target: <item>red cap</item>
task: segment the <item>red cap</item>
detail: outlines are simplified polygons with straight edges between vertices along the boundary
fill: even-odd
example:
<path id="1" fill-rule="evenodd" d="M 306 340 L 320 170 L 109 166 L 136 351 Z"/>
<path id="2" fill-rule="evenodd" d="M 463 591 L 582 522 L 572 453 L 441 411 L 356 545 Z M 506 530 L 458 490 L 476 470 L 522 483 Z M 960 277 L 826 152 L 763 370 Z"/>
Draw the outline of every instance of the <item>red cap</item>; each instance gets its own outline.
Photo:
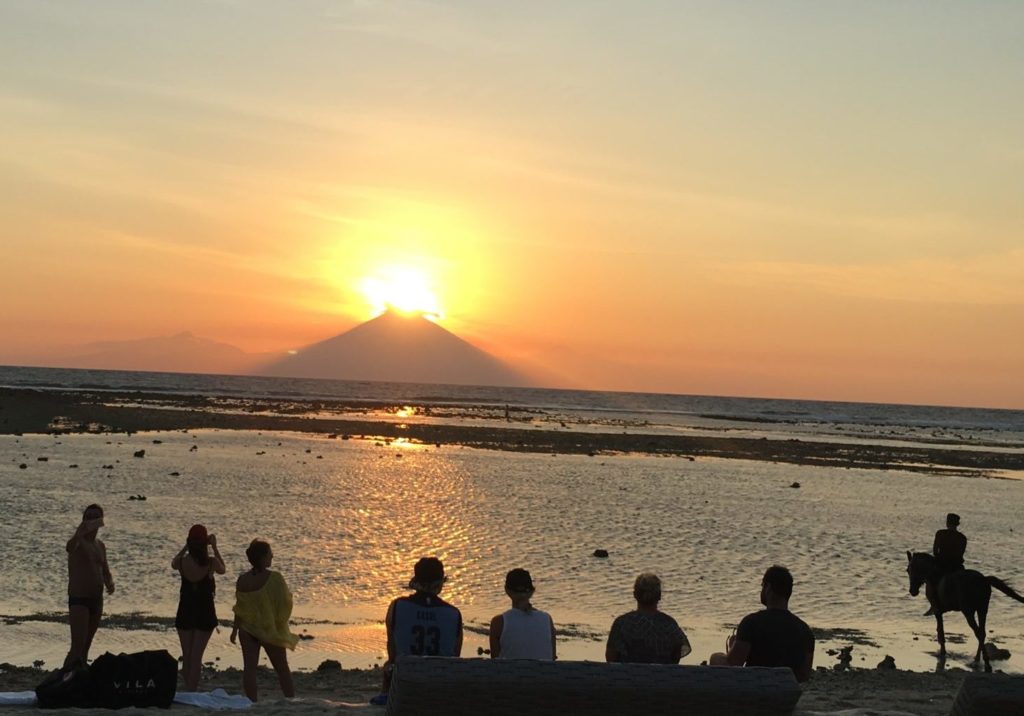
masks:
<path id="1" fill-rule="evenodd" d="M 197 524 L 192 526 L 189 531 L 187 539 L 189 542 L 196 541 L 205 544 L 208 542 L 208 533 L 206 527 L 200 524 Z"/>

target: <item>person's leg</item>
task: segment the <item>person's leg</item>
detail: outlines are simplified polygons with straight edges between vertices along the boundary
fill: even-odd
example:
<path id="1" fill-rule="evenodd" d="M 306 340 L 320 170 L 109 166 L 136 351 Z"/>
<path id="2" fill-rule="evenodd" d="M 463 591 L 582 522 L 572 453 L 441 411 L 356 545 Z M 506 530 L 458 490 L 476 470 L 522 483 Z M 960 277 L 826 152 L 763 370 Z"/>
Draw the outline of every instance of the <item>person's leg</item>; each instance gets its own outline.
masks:
<path id="1" fill-rule="evenodd" d="M 77 660 L 81 660 L 84 666 L 88 648 L 88 637 L 90 617 L 88 607 L 75 604 L 69 604 L 69 618 L 71 645 L 63 666 L 67 667 Z"/>
<path id="2" fill-rule="evenodd" d="M 103 604 L 101 599 L 96 599 L 89 608 L 89 618 L 87 638 L 85 648 L 84 658 L 88 660 L 88 654 L 101 621 Z"/>
<path id="3" fill-rule="evenodd" d="M 181 661 L 181 675 L 187 689 L 188 679 L 191 649 L 192 637 L 191 639 L 192 630 L 181 629 L 177 629 L 178 634 L 181 647 L 181 652 L 182 656 Z"/>
<path id="4" fill-rule="evenodd" d="M 213 632 L 196 629 L 192 631 L 191 635 L 189 671 L 187 672 L 186 685 L 189 691 L 197 691 L 201 679 L 202 663 L 204 652 Z"/>
<path id="5" fill-rule="evenodd" d="M 258 700 L 257 677 L 257 669 L 259 661 L 260 644 L 258 640 L 243 630 L 239 630 L 239 636 L 243 657 L 243 689 L 247 697 L 254 703 Z"/>
<path id="6" fill-rule="evenodd" d="M 292 675 L 288 663 L 286 649 L 283 647 L 264 644 L 263 646 L 274 669 L 278 676 L 280 685 L 283 693 L 285 697 L 290 698 L 294 697 L 295 693 Z"/>

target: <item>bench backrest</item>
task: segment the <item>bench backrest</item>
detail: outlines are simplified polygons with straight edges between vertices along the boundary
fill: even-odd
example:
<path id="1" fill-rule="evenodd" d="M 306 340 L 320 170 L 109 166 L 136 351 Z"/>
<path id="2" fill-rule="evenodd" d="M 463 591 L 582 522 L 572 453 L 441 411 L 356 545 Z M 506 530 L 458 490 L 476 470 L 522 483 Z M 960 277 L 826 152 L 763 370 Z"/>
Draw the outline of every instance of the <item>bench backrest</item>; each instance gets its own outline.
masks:
<path id="1" fill-rule="evenodd" d="M 709 716 L 790 716 L 802 692 L 790 669 L 654 665 L 564 661 L 496 660 L 401 656 L 396 664 L 387 707 L 388 716 L 453 716 L 486 714 L 490 716 L 608 716 L 637 713 L 647 716 L 694 714 Z"/>

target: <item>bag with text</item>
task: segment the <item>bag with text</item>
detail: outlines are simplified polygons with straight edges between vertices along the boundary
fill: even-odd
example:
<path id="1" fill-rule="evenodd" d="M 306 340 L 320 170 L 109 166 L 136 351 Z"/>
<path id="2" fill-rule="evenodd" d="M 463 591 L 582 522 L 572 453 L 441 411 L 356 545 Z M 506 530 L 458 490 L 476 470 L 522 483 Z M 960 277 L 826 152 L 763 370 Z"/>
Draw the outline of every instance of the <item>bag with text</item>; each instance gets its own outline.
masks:
<path id="1" fill-rule="evenodd" d="M 176 692 L 177 678 L 177 662 L 165 649 L 127 654 L 123 653 L 116 655 L 107 652 L 96 659 L 89 669 L 91 701 L 95 707 L 117 709 L 125 707 L 152 707 L 169 708 Z"/>

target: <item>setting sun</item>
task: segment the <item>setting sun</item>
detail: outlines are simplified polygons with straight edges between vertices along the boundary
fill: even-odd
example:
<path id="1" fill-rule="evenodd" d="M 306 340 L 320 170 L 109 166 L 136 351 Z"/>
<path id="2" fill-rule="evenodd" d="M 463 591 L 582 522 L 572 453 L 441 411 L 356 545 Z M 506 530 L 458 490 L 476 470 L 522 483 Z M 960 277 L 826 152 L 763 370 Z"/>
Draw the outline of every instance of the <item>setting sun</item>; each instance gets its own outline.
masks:
<path id="1" fill-rule="evenodd" d="M 365 278 L 361 284 L 361 289 L 376 316 L 390 309 L 406 314 L 419 314 L 436 321 L 442 317 L 441 307 L 426 275 L 418 269 L 405 266 L 395 266 L 382 270 L 375 276 Z"/>

